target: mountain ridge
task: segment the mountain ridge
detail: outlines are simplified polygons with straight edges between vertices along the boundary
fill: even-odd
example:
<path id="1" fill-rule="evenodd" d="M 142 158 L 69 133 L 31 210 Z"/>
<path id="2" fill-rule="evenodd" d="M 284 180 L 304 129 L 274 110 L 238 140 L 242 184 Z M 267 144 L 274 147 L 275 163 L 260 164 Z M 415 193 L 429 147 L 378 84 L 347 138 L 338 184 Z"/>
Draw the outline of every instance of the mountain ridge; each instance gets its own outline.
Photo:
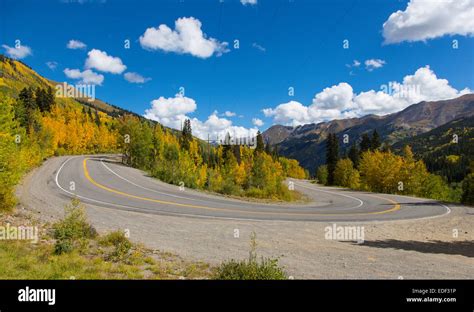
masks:
<path id="1" fill-rule="evenodd" d="M 372 114 L 356 118 L 334 120 L 315 124 L 309 124 L 293 127 L 278 125 L 273 126 L 263 132 L 263 137 L 268 144 L 278 146 L 279 153 L 283 156 L 296 159 L 307 169 L 312 172 L 324 162 L 325 148 L 325 141 L 328 133 L 347 134 L 349 139 L 348 143 L 343 142 L 339 136 L 343 155 L 353 143 L 359 141 L 362 134 L 377 130 L 383 141 L 391 145 L 405 138 L 427 132 L 451 121 L 458 118 L 474 116 L 474 94 L 470 93 L 453 99 L 434 101 L 423 101 L 409 106 L 401 111 L 382 116 Z"/>

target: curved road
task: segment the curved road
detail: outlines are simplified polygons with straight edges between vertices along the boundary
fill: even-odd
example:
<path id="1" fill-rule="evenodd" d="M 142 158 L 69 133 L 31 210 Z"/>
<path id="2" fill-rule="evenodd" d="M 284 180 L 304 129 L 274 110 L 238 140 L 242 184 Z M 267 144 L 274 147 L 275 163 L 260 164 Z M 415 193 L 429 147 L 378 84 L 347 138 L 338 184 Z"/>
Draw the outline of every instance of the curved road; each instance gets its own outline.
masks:
<path id="1" fill-rule="evenodd" d="M 358 278 L 419 279 L 472 278 L 474 274 L 473 244 L 474 240 L 474 213 L 471 208 L 452 204 L 449 208 L 430 200 L 403 196 L 357 192 L 336 188 L 321 187 L 302 180 L 293 180 L 296 190 L 306 194 L 312 200 L 306 204 L 265 204 L 234 199 L 185 188 L 182 192 L 178 186 L 167 184 L 146 176 L 142 171 L 120 165 L 115 156 L 67 156 L 50 158 L 40 167 L 29 173 L 17 189 L 21 210 L 46 222 L 55 222 L 64 216 L 64 207 L 74 195 L 86 203 L 88 220 L 98 231 L 127 230 L 132 240 L 154 250 L 160 250 L 177 254 L 185 259 L 201 261 L 216 265 L 229 259 L 245 259 L 248 255 L 250 233 L 257 233 L 259 256 L 280 257 L 281 263 L 289 274 L 297 278 Z M 358 226 L 364 229 L 364 243 L 328 239 L 326 235 L 328 226 L 332 227 L 337 224 L 350 227 Z"/>
<path id="2" fill-rule="evenodd" d="M 54 171 L 54 183 L 49 184 L 50 190 L 59 196 L 78 197 L 81 201 L 99 206 L 116 209 L 143 213 L 206 218 L 218 218 L 244 220 L 321 221 L 363 221 L 412 219 L 438 216 L 450 213 L 450 208 L 431 200 L 391 195 L 349 191 L 344 189 L 321 187 L 302 180 L 292 180 L 296 189 L 310 198 L 309 204 L 269 204 L 245 201 L 205 193 L 164 183 L 147 176 L 141 171 L 121 165 L 115 156 L 78 156 L 68 158 Z"/>

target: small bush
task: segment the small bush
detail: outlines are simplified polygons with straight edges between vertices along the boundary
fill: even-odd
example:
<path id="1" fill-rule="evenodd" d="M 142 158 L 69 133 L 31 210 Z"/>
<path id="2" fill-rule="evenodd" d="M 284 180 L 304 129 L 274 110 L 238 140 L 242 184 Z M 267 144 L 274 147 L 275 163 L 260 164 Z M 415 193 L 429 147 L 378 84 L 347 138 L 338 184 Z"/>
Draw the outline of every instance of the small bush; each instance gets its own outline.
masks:
<path id="1" fill-rule="evenodd" d="M 73 199 L 70 205 L 66 206 L 65 211 L 65 218 L 53 225 L 53 236 L 56 240 L 55 249 L 55 254 L 60 254 L 70 252 L 76 248 L 84 246 L 88 239 L 95 238 L 97 235 L 97 231 L 87 222 L 84 208 L 77 199 Z"/>
<path id="2" fill-rule="evenodd" d="M 279 266 L 278 259 L 274 258 L 260 258 L 260 262 L 257 258 L 256 247 L 256 237 L 255 233 L 252 233 L 251 238 L 251 246 L 249 254 L 249 259 L 240 261 L 232 260 L 224 262 L 216 269 L 215 278 L 221 280 L 282 280 L 287 279 L 287 275 L 283 269 Z"/>
<path id="3" fill-rule="evenodd" d="M 232 260 L 222 263 L 218 268 L 216 274 L 216 278 L 222 280 L 281 280 L 288 279 L 283 269 L 278 266 L 278 259 L 273 259 L 261 258 L 260 261 L 243 260 L 241 261 Z"/>
<path id="4" fill-rule="evenodd" d="M 106 260 L 114 261 L 114 262 L 126 260 L 130 254 L 131 248 L 132 248 L 132 244 L 122 231 L 114 231 L 101 238 L 99 242 L 100 245 L 108 247 L 114 247 L 113 251 L 106 256 Z"/>

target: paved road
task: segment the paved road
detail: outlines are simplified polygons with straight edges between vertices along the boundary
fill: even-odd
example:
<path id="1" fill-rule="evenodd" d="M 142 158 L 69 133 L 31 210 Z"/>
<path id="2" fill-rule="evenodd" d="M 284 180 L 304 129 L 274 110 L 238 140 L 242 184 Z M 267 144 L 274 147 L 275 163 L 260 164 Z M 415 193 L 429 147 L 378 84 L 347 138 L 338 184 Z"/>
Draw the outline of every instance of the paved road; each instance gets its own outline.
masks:
<path id="1" fill-rule="evenodd" d="M 81 197 L 81 201 L 86 203 L 88 220 L 100 233 L 120 229 L 129 231 L 131 239 L 150 248 L 174 253 L 188 259 L 205 261 L 216 265 L 228 259 L 243 259 L 248 257 L 249 239 L 252 232 L 257 233 L 258 252 L 260 256 L 278 257 L 288 273 L 296 278 L 356 278 L 423 279 L 474 278 L 474 211 L 468 207 L 449 205 L 449 209 L 429 200 L 393 195 L 369 194 L 319 186 L 303 181 L 294 181 L 296 189 L 308 195 L 314 201 L 305 205 L 270 205 L 251 203 L 186 189 L 182 191 L 177 188 L 148 177 L 141 171 L 119 165 L 107 156 L 103 162 L 98 156 L 65 156 L 50 158 L 40 167 L 29 173 L 17 189 L 21 209 L 44 221 L 53 222 L 64 216 L 64 207 L 75 193 Z M 364 244 L 326 238 L 326 229 L 335 225 L 357 226 L 365 228 Z M 86 162 L 87 176 L 84 170 L 84 161 L 88 157 Z"/>
<path id="2" fill-rule="evenodd" d="M 307 204 L 271 204 L 251 202 L 203 193 L 173 185 L 166 184 L 145 175 L 141 171 L 121 165 L 115 156 L 79 156 L 67 158 L 56 171 L 54 176 L 55 184 L 48 187 L 56 188 L 49 191 L 56 192 L 58 196 L 78 196 L 83 202 L 105 207 L 150 214 L 177 215 L 181 216 L 253 220 L 318 221 L 360 221 L 410 219 L 437 216 L 449 213 L 449 208 L 431 200 L 410 198 L 380 194 L 349 191 L 344 189 L 321 187 L 302 180 L 291 180 L 295 189 L 306 195 L 311 201 Z"/>

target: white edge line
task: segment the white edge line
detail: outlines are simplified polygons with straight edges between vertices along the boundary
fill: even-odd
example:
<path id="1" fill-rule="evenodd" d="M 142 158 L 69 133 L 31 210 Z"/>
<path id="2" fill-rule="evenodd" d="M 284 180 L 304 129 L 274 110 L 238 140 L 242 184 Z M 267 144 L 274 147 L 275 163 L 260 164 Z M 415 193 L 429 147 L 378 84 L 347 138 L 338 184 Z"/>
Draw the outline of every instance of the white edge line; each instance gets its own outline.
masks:
<path id="1" fill-rule="evenodd" d="M 270 222 L 286 223 L 295 222 L 317 222 L 322 223 L 333 222 L 335 221 L 323 220 L 273 220 L 263 219 L 241 218 L 219 217 L 188 214 L 180 214 L 169 212 L 157 211 L 156 215 L 164 215 L 181 216 L 197 218 L 218 220 L 220 219 L 224 220 L 243 221 Z M 55 178 L 55 182 L 59 189 L 70 195 L 97 203 L 119 207 L 130 208 L 133 210 L 124 210 L 128 212 L 142 213 L 144 212 L 136 211 L 137 207 L 130 206 L 106 202 L 89 198 L 87 197 L 75 194 L 63 188 L 59 183 L 59 175 L 64 166 L 70 161 L 70 160 L 81 156 L 73 156 L 64 161 L 57 171 Z M 391 222 L 410 221 L 428 219 L 441 217 L 449 214 L 452 210 L 447 206 L 438 202 L 437 204 L 447 209 L 447 212 L 441 215 L 417 218 L 395 220 L 371 220 L 359 221 L 361 220 L 347 221 L 342 220 L 338 222 L 351 223 L 358 223 Z M 338 195 L 351 197 L 348 195 L 338 194 Z M 302 186 L 310 189 L 314 189 L 306 186 Z M 333 193 L 329 191 L 322 191 L 324 192 Z M 104 207 L 102 208 L 112 209 L 108 207 Z"/>

